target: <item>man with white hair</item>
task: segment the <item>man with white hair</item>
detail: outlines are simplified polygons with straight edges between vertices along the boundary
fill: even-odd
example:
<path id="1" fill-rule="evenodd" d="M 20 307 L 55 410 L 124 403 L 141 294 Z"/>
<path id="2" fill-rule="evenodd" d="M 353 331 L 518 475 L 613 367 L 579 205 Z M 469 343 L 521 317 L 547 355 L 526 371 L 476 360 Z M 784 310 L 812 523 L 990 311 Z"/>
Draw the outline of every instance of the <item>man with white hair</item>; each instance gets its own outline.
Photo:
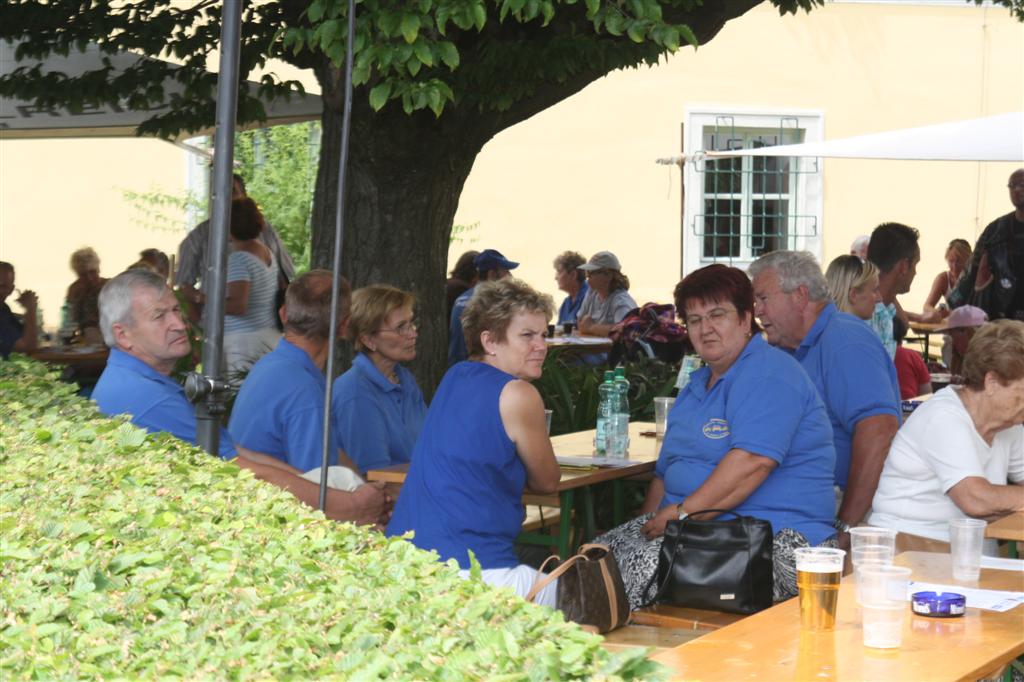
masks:
<path id="1" fill-rule="evenodd" d="M 129 414 L 133 423 L 152 432 L 167 432 L 190 443 L 196 444 L 196 421 L 194 408 L 187 399 L 182 387 L 169 376 L 177 360 L 191 352 L 186 328 L 178 301 L 161 276 L 149 270 L 136 269 L 127 271 L 106 282 L 99 296 L 100 327 L 105 341 L 111 350 L 107 365 L 92 394 L 101 412 L 108 415 Z M 298 472 L 281 462 L 237 446 L 223 427 L 220 432 L 219 456 L 253 471 L 256 477 L 288 490 L 303 502 L 314 507 L 318 504 L 319 486 L 298 476 Z M 387 498 L 378 487 L 367 484 L 351 492 L 328 489 L 326 515 L 337 520 L 371 525 L 386 520 Z"/>
<path id="2" fill-rule="evenodd" d="M 829 300 L 826 281 L 816 260 L 807 252 L 778 251 L 763 256 L 752 264 L 748 272 L 752 279 L 755 299 L 754 310 L 770 343 L 792 353 L 809 375 L 826 405 L 833 428 L 836 453 L 835 483 L 844 494 L 837 512 L 836 529 L 844 532 L 861 521 L 869 510 L 890 444 L 899 426 L 900 414 L 900 397 L 898 381 L 894 366 L 876 334 L 860 319 L 839 311 Z"/>

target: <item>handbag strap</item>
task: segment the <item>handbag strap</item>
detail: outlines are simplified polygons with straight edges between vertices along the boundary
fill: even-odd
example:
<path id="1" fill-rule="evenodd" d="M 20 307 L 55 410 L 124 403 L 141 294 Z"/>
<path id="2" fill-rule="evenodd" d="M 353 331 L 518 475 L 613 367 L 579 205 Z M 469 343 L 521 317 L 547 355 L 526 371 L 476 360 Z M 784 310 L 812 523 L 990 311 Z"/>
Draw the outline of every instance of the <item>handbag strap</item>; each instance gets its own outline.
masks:
<path id="1" fill-rule="evenodd" d="M 549 556 L 542 564 L 538 570 L 538 578 L 529 592 L 525 597 L 526 601 L 532 601 L 539 591 L 563 574 L 575 563 L 580 560 L 589 561 L 585 553 L 591 549 L 600 549 L 608 552 L 609 548 L 607 545 L 592 543 L 580 545 L 577 554 L 567 559 L 558 567 L 547 575 L 542 574 L 544 569 L 552 560 L 560 558 L 556 555 Z M 602 567 L 606 585 L 610 594 L 614 593 L 614 586 L 606 568 Z M 616 608 L 613 607 L 613 614 Z"/>
<path id="2" fill-rule="evenodd" d="M 555 555 L 548 557 L 538 570 L 538 578 L 525 598 L 528 601 L 533 601 L 534 597 L 545 587 L 564 573 L 569 570 L 573 564 L 580 560 L 586 560 L 585 556 L 581 554 L 577 554 L 567 559 L 553 571 L 545 576 L 543 572 L 544 567 L 553 559 L 559 558 Z"/>

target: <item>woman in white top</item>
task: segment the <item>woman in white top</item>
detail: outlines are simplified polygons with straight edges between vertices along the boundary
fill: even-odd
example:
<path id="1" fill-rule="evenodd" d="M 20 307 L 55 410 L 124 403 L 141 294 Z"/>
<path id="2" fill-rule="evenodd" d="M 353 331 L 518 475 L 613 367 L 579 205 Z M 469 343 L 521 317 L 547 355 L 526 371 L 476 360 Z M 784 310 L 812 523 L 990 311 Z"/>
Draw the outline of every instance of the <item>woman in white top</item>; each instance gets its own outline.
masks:
<path id="1" fill-rule="evenodd" d="M 249 196 L 232 200 L 230 231 L 230 251 L 228 261 L 224 327 L 224 356 L 229 381 L 236 382 L 260 357 L 274 348 L 280 338 L 280 333 L 277 327 L 276 295 L 279 287 L 279 269 L 271 250 L 258 239 L 265 225 L 262 214 Z"/>
<path id="2" fill-rule="evenodd" d="M 596 336 L 608 336 L 611 329 L 621 321 L 637 304 L 628 292 L 629 280 L 621 271 L 621 264 L 615 255 L 607 251 L 602 251 L 593 255 L 588 262 L 577 267 L 586 273 L 589 290 L 585 296 L 577 315 L 577 325 L 581 334 Z"/>
<path id="3" fill-rule="evenodd" d="M 874 498 L 869 524 L 948 542 L 948 523 L 951 519 L 969 517 L 993 521 L 1024 508 L 1024 366 L 1024 321 L 998 320 L 980 329 L 969 345 L 964 362 L 964 386 L 948 386 L 917 409 L 894 438 Z"/>

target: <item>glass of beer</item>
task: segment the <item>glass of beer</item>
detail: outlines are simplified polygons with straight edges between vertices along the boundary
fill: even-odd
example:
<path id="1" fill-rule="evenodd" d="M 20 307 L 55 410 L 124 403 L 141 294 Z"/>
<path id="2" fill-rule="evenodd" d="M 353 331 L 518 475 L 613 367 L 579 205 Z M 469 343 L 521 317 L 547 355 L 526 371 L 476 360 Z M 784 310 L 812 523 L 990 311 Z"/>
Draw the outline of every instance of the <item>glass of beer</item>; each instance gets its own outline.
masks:
<path id="1" fill-rule="evenodd" d="M 844 550 L 816 547 L 794 549 L 802 628 L 811 631 L 829 631 L 834 629 L 840 579 L 845 555 Z"/>

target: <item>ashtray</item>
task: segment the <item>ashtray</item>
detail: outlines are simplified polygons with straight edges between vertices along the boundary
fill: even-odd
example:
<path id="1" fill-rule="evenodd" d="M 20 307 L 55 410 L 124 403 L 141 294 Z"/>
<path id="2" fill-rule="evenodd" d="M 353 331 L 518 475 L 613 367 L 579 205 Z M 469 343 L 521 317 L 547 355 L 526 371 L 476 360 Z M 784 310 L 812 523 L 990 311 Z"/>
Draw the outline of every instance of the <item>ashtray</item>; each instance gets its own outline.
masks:
<path id="1" fill-rule="evenodd" d="M 912 594 L 912 611 L 919 615 L 935 618 L 952 618 L 964 615 L 966 608 L 966 597 L 958 593 L 924 591 Z"/>

